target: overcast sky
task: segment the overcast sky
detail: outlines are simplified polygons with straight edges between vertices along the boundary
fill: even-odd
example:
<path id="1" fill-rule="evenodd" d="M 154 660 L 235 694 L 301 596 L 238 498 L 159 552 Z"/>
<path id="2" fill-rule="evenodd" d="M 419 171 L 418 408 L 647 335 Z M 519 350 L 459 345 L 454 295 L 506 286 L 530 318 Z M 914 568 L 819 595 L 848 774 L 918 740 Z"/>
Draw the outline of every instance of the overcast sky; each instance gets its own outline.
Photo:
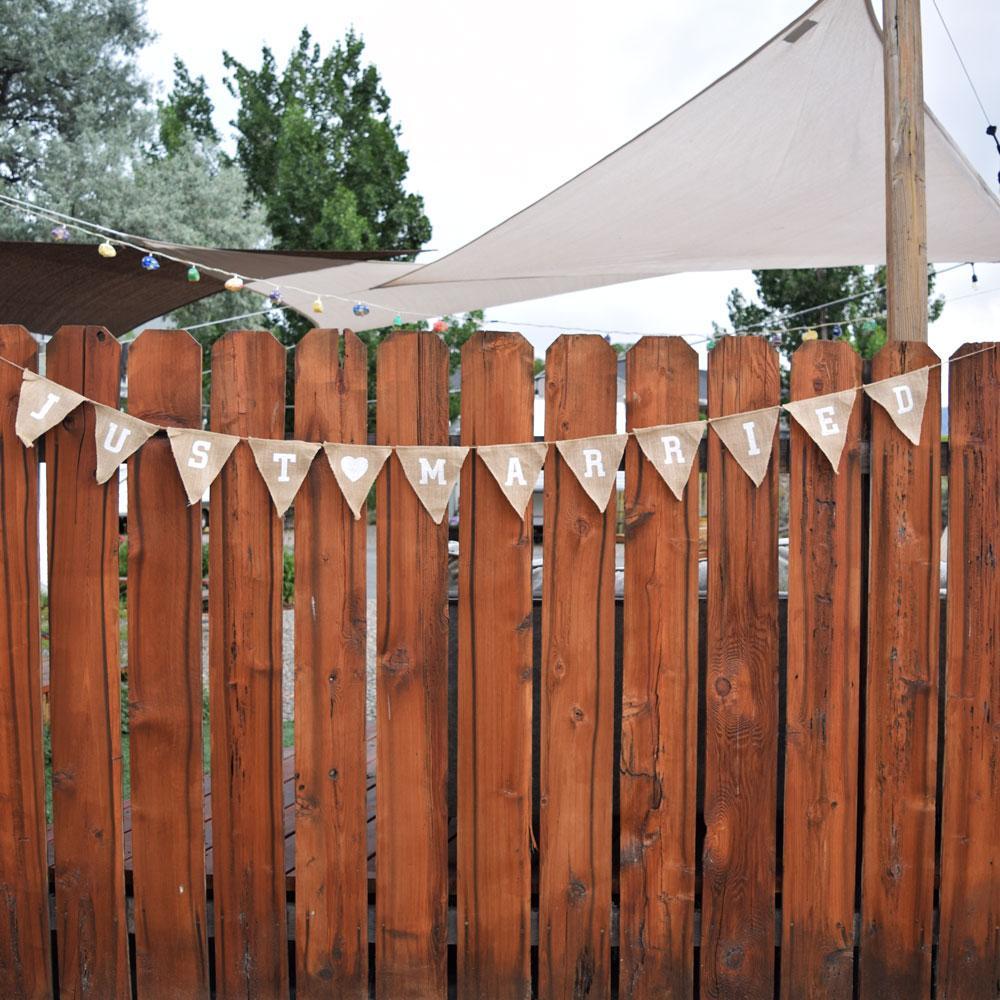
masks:
<path id="1" fill-rule="evenodd" d="M 221 123 L 233 117 L 234 104 L 223 86 L 221 49 L 256 66 L 262 44 L 269 44 L 282 64 L 304 24 L 325 49 L 352 25 L 365 38 L 367 56 L 379 69 L 410 157 L 409 189 L 422 193 L 434 231 L 431 245 L 440 252 L 453 250 L 562 183 L 663 116 L 732 67 L 804 11 L 807 0 L 618 0 L 614 3 L 507 0 L 500 4 L 393 0 L 345 0 L 319 5 L 313 0 L 244 0 L 238 5 L 189 0 L 148 0 L 149 23 L 159 37 L 142 58 L 145 73 L 168 85 L 175 53 L 208 80 Z M 487 316 L 522 330 L 540 355 L 560 330 L 524 324 L 696 335 L 710 332 L 711 320 L 726 321 L 725 297 L 734 285 L 753 291 L 749 271 L 674 276 L 487 310 Z M 1000 160 L 985 132 L 985 123 L 930 0 L 923 0 L 925 95 L 929 105 L 995 191 Z M 972 286 L 968 267 L 941 277 L 938 287 L 950 300 L 940 321 L 931 327 L 931 345 L 945 357 L 966 340 L 994 339 L 1000 331 L 1000 265 L 979 265 L 979 284 Z M 1000 4 L 995 0 L 937 0 L 992 118 L 1000 118 Z"/>

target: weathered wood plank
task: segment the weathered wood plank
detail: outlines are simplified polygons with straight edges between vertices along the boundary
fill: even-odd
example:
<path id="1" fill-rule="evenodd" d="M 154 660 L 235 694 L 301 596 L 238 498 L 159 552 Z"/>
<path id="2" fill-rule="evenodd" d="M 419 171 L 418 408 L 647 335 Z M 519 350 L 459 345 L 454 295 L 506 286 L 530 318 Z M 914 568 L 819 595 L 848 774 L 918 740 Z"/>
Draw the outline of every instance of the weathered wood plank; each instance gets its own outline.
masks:
<path id="1" fill-rule="evenodd" d="M 706 709 L 705 822 L 701 948 L 701 989 L 710 997 L 772 998 L 774 981 L 778 634 L 777 561 L 777 456 L 773 455 L 768 475 L 757 489 L 716 435 L 709 431 L 709 523 Z M 777 355 L 761 337 L 725 337 L 712 350 L 709 361 L 709 415 L 720 416 L 775 405 L 780 400 Z"/>
<path id="2" fill-rule="evenodd" d="M 621 758 L 620 763 L 620 995 L 631 1000 L 691 996 L 694 986 L 694 933 L 698 678 L 698 527 L 699 499 L 697 457 L 683 501 L 678 502 L 633 438 L 626 449 L 626 518 Z M 628 350 L 626 401 L 628 429 L 698 420 L 698 357 L 680 337 L 645 337 Z"/>
<path id="3" fill-rule="evenodd" d="M 16 1000 L 39 1000 L 52 995 L 41 704 L 38 541 L 38 449 L 26 449 L 13 432 L 22 378 L 19 369 L 0 362 L 0 632 L 0 809 L 4 817 L 0 827 L 0 995 Z M 37 372 L 37 346 L 22 326 L 0 325 L 0 357 Z"/>
<path id="4" fill-rule="evenodd" d="M 782 901 L 781 993 L 784 998 L 851 998 L 853 985 L 861 629 L 861 493 L 860 432 L 863 406 L 859 393 L 851 416 L 838 473 L 798 423 L 791 421 L 786 737 Z M 849 344 L 826 341 L 805 342 L 793 356 L 790 398 L 800 400 L 861 385 L 861 359 Z"/>
<path id="5" fill-rule="evenodd" d="M 517 515 L 482 459 L 473 453 L 466 461 L 461 481 L 459 614 L 458 849 L 458 995 L 526 1000 L 530 995 L 532 632 L 531 582 L 532 527 L 530 502 L 524 517 Z M 469 446 L 530 441 L 533 435 L 533 349 L 518 333 L 476 333 L 462 350 L 462 443 Z"/>
<path id="6" fill-rule="evenodd" d="M 209 627 L 211 762 L 213 797 L 215 944 L 217 993 L 220 998 L 287 997 L 288 981 L 281 774 L 281 626 L 282 526 L 247 442 L 239 443 L 212 488 L 209 551 Z M 211 429 L 220 433 L 278 439 L 283 438 L 285 351 L 269 333 L 241 331 L 225 334 L 212 349 Z"/>
<path id="7" fill-rule="evenodd" d="M 142 995 L 182 999 L 208 997 L 209 977 L 205 905 L 202 718 L 201 503 L 189 506 L 166 436 L 157 434 L 128 461 L 128 615 L 132 849 L 137 991 Z M 132 345 L 128 354 L 129 414 L 162 426 L 201 427 L 201 347 L 184 330 L 145 330 Z"/>
<path id="8" fill-rule="evenodd" d="M 555 448 L 550 451 L 545 477 L 545 503 L 540 791 L 539 994 L 545 997 L 609 997 L 611 988 L 610 949 L 614 692 L 614 575 L 616 506 L 613 498 L 605 512 L 598 511 Z M 615 433 L 617 360 L 612 347 L 597 335 L 563 335 L 548 349 L 546 363 L 546 440 Z"/>
<path id="9" fill-rule="evenodd" d="M 366 691 L 366 519 L 355 520 L 338 487 L 324 454 L 316 457 L 295 503 L 295 616 L 296 872 L 296 995 L 301 998 L 368 997 L 365 699 Z M 295 435 L 299 440 L 365 443 L 367 439 L 367 349 L 352 331 L 311 330 L 296 347 L 295 388 Z"/>
<path id="10" fill-rule="evenodd" d="M 944 720 L 945 724 L 938 973 L 938 996 L 944 1000 L 988 1000 L 1000 990 L 1000 683 L 1000 575 L 997 568 L 1000 536 L 1000 357 L 996 348 L 950 365 L 950 441 L 947 656 Z M 953 361 L 989 346 L 985 344 L 966 344 L 953 357 Z"/>
<path id="11" fill-rule="evenodd" d="M 936 781 L 941 503 L 940 476 L 940 369 L 931 369 L 920 446 L 911 445 L 880 406 L 871 406 L 871 526 L 865 738 L 860 985 L 862 996 L 922 997 L 930 995 L 935 861 L 935 785 Z M 873 381 L 937 362 L 937 357 L 924 343 L 887 344 L 872 361 Z"/>
<path id="12" fill-rule="evenodd" d="M 117 476 L 103 485 L 97 485 L 93 407 L 84 403 L 46 437 L 49 558 L 50 688 L 56 923 L 60 994 L 83 998 L 127 997 L 131 993 L 126 921 L 122 823 L 122 789 L 117 546 Z M 57 331 L 47 348 L 47 375 L 55 381 L 107 406 L 118 406 L 120 344 L 101 327 L 66 326 Z"/>
<path id="13" fill-rule="evenodd" d="M 377 489 L 378 573 L 377 796 L 376 991 L 385 1000 L 445 997 L 447 988 L 448 807 L 447 802 L 447 523 L 434 524 L 410 486 L 396 456 L 392 454 L 380 476 Z M 377 441 L 383 445 L 446 444 L 448 440 L 448 354 L 442 339 L 433 334 L 400 330 L 379 344 L 377 363 Z"/>

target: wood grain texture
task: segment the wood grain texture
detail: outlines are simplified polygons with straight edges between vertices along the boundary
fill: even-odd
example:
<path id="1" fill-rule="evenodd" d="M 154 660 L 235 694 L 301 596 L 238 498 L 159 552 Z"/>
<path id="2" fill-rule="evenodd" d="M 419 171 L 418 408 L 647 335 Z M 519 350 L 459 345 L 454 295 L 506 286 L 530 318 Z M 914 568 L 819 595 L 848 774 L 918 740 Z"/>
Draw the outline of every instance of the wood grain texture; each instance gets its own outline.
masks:
<path id="1" fill-rule="evenodd" d="M 709 501 L 705 794 L 704 813 L 706 828 L 703 863 L 703 913 L 701 937 L 701 990 L 708 997 L 771 998 L 774 983 L 778 637 L 777 520 L 778 455 L 774 452 L 767 476 L 757 489 L 715 433 L 708 431 Z M 779 403 L 778 357 L 763 338 L 727 336 L 719 341 L 709 357 L 709 416 L 721 416 Z"/>
<path id="2" fill-rule="evenodd" d="M 288 996 L 288 979 L 281 779 L 281 634 L 282 526 L 247 442 L 240 442 L 212 487 L 209 550 L 209 638 L 216 987 L 219 998 Z M 229 332 L 216 342 L 212 351 L 211 430 L 232 435 L 283 438 L 285 350 L 268 332 Z"/>
<path id="3" fill-rule="evenodd" d="M 26 449 L 13 432 L 23 374 L 14 367 L 0 363 L 0 610 L 0 786 L 0 906 L 0 995 L 16 1000 L 39 1000 L 52 995 L 41 704 L 38 541 L 38 448 Z M 0 325 L 0 357 L 37 372 L 37 345 L 22 326 Z"/>
<path id="4" fill-rule="evenodd" d="M 394 453 L 382 471 L 377 486 L 378 548 L 378 600 L 376 938 L 376 992 L 386 1000 L 445 997 L 447 988 L 448 814 L 446 788 L 448 733 L 447 707 L 448 627 L 447 590 L 447 523 L 434 524 L 410 486 Z M 442 340 L 434 334 L 400 330 L 380 343 L 377 360 L 377 441 L 384 445 L 446 444 L 448 440 L 448 352 Z"/>
<path id="5" fill-rule="evenodd" d="M 189 506 L 166 435 L 155 435 L 128 461 L 128 620 L 132 851 L 137 992 L 170 1000 L 208 997 L 209 975 L 205 903 L 202 710 L 201 504 Z M 201 427 L 201 346 L 182 330 L 145 330 L 128 350 L 129 414 L 164 426 Z"/>
<path id="6" fill-rule="evenodd" d="M 1000 359 L 996 348 L 950 365 L 950 430 L 947 640 L 944 721 L 945 728 L 940 878 L 940 934 L 937 996 L 945 1000 L 988 1000 L 1000 992 L 1000 672 L 1000 575 L 997 568 L 1000 535 Z M 966 344 L 953 356 L 953 360 L 989 347 L 985 344 Z"/>
<path id="7" fill-rule="evenodd" d="M 321 452 L 314 461 L 295 502 L 295 614 L 296 871 L 296 995 L 301 998 L 368 997 L 365 699 L 366 689 L 366 519 L 355 520 L 335 480 L 326 457 Z M 311 330 L 295 348 L 295 435 L 298 440 L 365 443 L 367 438 L 367 349 L 352 331 Z"/>
<path id="8" fill-rule="evenodd" d="M 122 822 L 122 790 L 117 547 L 117 478 L 97 485 L 93 407 L 84 403 L 46 436 L 49 558 L 50 690 L 56 921 L 60 996 L 102 999 L 131 995 L 126 921 Z M 57 332 L 47 347 L 47 377 L 107 406 L 118 406 L 120 344 L 102 327 L 65 326 Z"/>
<path id="9" fill-rule="evenodd" d="M 539 994 L 547 998 L 609 998 L 611 988 L 610 949 L 614 687 L 614 574 L 616 505 L 613 498 L 606 511 L 598 511 L 554 446 L 546 464 L 543 586 L 540 799 Z M 546 441 L 615 433 L 617 357 L 610 345 L 596 335 L 561 335 L 546 355 Z"/>
<path id="10" fill-rule="evenodd" d="M 699 493 L 697 457 L 683 501 L 678 502 L 633 437 L 627 445 L 625 505 L 626 519 L 621 757 L 620 762 L 620 996 L 632 1000 L 690 997 L 694 987 L 695 858 L 698 682 L 698 531 Z M 698 357 L 680 337 L 644 337 L 626 353 L 628 429 L 698 420 Z"/>
<path id="11" fill-rule="evenodd" d="M 473 453 L 466 461 L 461 479 L 459 611 L 458 858 L 457 876 L 459 996 L 530 1000 L 532 633 L 532 526 L 530 502 L 525 516 L 517 515 L 482 459 Z M 462 443 L 469 446 L 530 441 L 533 436 L 533 348 L 517 333 L 477 333 L 462 347 Z"/>
<path id="12" fill-rule="evenodd" d="M 886 285 L 889 340 L 927 342 L 928 332 L 927 285 L 927 226 L 925 180 L 925 131 L 920 0 L 882 0 L 885 131 L 885 161 L 887 254 Z"/>
<path id="13" fill-rule="evenodd" d="M 861 543 L 862 521 L 860 445 L 862 399 L 857 395 L 838 472 L 797 422 L 791 419 L 786 735 L 782 898 L 781 995 L 785 998 L 851 998 L 853 983 L 861 628 Z M 790 398 L 799 401 L 861 384 L 861 359 L 848 343 L 816 341 L 804 343 L 793 355 Z"/>
<path id="14" fill-rule="evenodd" d="M 860 986 L 862 996 L 926 997 L 930 993 L 935 846 L 935 785 L 936 781 L 941 503 L 940 476 L 940 369 L 931 369 L 920 446 L 911 445 L 880 406 L 871 405 L 871 527 L 863 839 Z M 937 356 L 924 344 L 887 344 L 872 361 L 873 381 L 937 362 Z"/>

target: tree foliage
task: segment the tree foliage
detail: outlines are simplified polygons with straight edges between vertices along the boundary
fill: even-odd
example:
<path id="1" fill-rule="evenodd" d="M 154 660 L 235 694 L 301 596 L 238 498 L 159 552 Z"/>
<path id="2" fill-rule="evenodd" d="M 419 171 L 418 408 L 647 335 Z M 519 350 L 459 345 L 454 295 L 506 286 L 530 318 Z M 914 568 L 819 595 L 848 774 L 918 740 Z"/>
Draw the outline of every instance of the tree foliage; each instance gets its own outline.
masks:
<path id="1" fill-rule="evenodd" d="M 409 158 L 399 144 L 400 126 L 389 117 L 390 102 L 375 66 L 363 63 L 364 41 L 352 30 L 325 55 L 304 28 L 283 69 L 279 69 L 273 51 L 264 45 L 259 68 L 250 68 L 226 53 L 227 85 L 240 102 L 234 123 L 237 134 L 237 158 L 244 171 L 250 194 L 264 206 L 276 247 L 296 249 L 418 249 L 430 238 L 431 228 L 420 196 L 404 190 Z"/>
<path id="2" fill-rule="evenodd" d="M 23 188 L 31 187 L 43 177 L 52 140 L 75 141 L 99 124 L 119 123 L 131 116 L 134 108 L 148 100 L 148 85 L 138 74 L 133 57 L 150 39 L 139 0 L 0 0 L 0 181 Z"/>
<path id="3" fill-rule="evenodd" d="M 192 78 L 185 64 L 179 57 L 174 57 L 174 84 L 166 100 L 158 103 L 159 113 L 159 136 L 162 147 L 169 154 L 177 154 L 193 139 L 203 143 L 217 145 L 221 139 L 213 123 L 214 106 L 208 94 L 206 82 L 203 76 Z"/>
<path id="4" fill-rule="evenodd" d="M 748 301 L 739 289 L 733 289 L 727 300 L 729 328 L 714 324 L 717 337 L 731 331 L 775 337 L 777 348 L 787 361 L 802 342 L 803 333 L 812 328 L 821 339 L 846 339 L 865 359 L 870 359 L 886 341 L 885 268 L 846 267 L 753 271 L 758 301 Z M 944 307 L 944 298 L 934 296 L 935 275 L 932 269 L 928 277 L 929 321 L 936 321 Z"/>

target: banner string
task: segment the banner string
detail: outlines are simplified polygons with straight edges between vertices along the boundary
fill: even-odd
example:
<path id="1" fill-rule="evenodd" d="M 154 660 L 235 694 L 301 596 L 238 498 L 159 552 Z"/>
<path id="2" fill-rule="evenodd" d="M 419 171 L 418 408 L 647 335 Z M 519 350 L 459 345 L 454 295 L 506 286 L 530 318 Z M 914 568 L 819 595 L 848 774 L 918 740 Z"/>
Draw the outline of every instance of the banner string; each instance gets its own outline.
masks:
<path id="1" fill-rule="evenodd" d="M 944 359 L 938 362 L 882 379 L 843 388 L 836 392 L 852 391 L 860 391 L 894 381 L 900 377 L 917 372 L 923 369 L 931 370 L 943 367 L 944 364 L 954 364 L 995 349 L 1000 346 L 1000 342 L 996 342 L 971 352 L 948 359 Z M 772 406 L 758 407 L 745 411 L 737 411 L 717 416 L 707 417 L 705 422 L 711 424 L 717 421 L 729 420 L 734 417 L 750 415 L 775 408 L 785 409 L 784 404 L 775 404 Z M 7 365 L 24 373 L 31 370 L 0 355 L 0 361 Z M 95 405 L 106 405 L 97 403 L 87 397 L 83 397 L 83 401 Z M 558 442 L 543 439 L 542 443 L 551 446 Z M 624 436 L 634 436 L 635 431 L 626 431 Z M 164 426 L 156 425 L 161 430 L 166 430 Z M 622 435 L 598 435 L 600 436 L 620 436 Z M 790 402 L 800 402 L 803 400 L 794 400 Z M 823 398 L 821 396 L 805 398 Z M 564 441 L 573 439 L 559 439 Z M 518 442 L 522 444 L 532 442 Z M 240 438 L 244 441 L 248 438 Z M 474 450 L 477 446 L 471 446 Z M 60 387 L 66 389 L 65 385 Z"/>

